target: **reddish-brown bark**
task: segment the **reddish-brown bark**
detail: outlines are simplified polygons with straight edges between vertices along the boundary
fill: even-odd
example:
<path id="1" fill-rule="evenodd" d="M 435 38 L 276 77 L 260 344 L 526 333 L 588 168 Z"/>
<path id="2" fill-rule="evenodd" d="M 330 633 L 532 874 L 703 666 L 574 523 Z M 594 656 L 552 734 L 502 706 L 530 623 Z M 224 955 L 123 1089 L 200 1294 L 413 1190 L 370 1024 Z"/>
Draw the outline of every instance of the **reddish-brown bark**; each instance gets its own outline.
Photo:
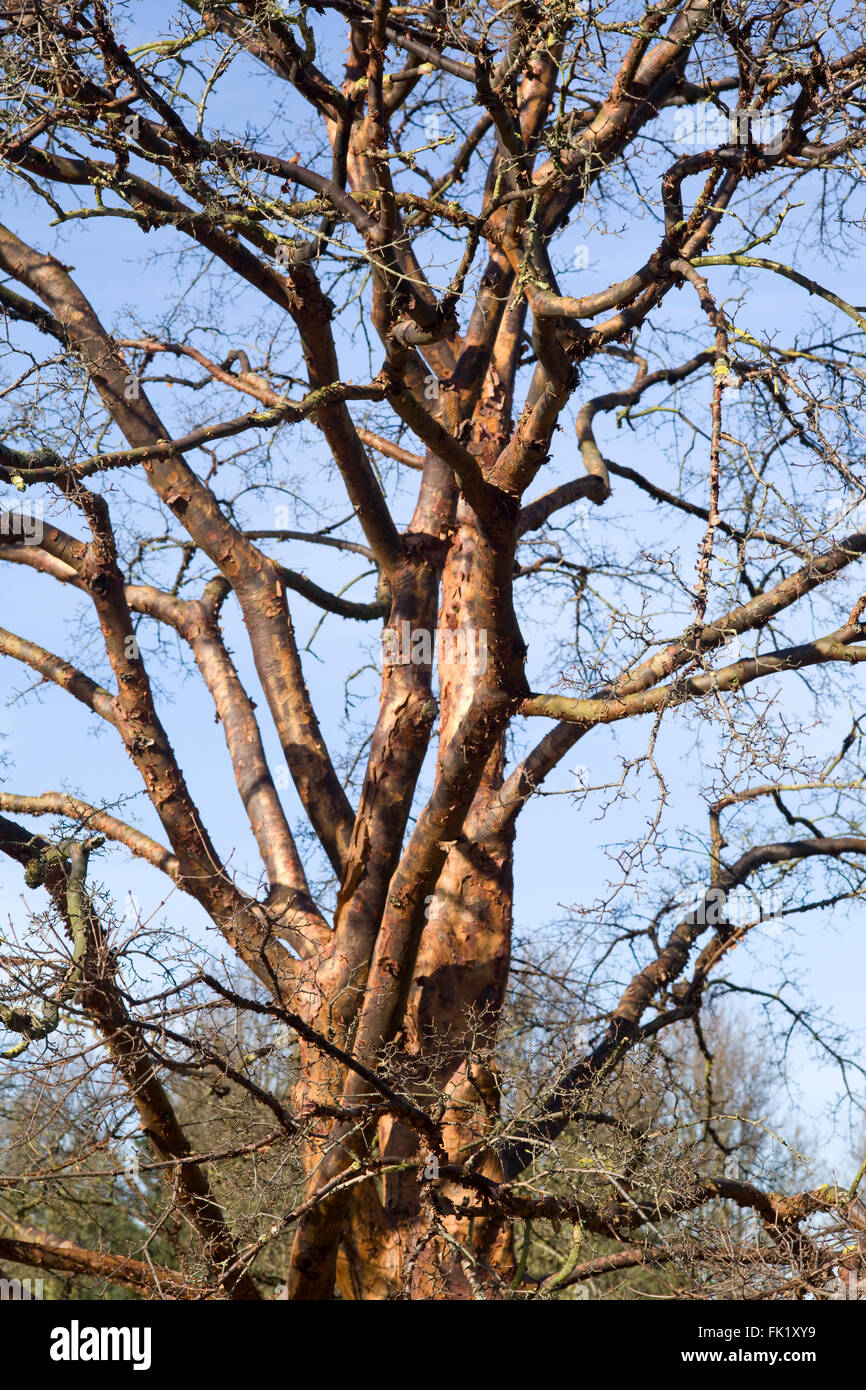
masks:
<path id="1" fill-rule="evenodd" d="M 781 146 L 715 149 L 674 160 L 660 182 L 664 237 L 641 267 L 580 298 L 560 294 L 548 244 L 667 104 L 696 104 L 732 86 L 690 82 L 685 69 L 707 31 L 743 56 L 710 0 L 638 8 L 597 101 L 575 112 L 568 139 L 551 140 L 570 16 L 516 5 L 501 53 L 447 30 L 438 4 L 419 29 L 383 1 L 349 9 L 349 50 L 340 88 L 325 77 L 288 22 L 249 2 L 206 18 L 308 100 L 330 143 L 331 172 L 193 129 L 119 43 L 100 4 L 85 34 L 105 67 L 105 86 L 76 67 L 83 30 L 64 36 L 70 62 L 56 76 L 58 106 L 83 107 L 83 130 L 103 118 L 121 84 L 138 112 L 137 159 L 177 191 L 129 171 L 129 153 L 103 131 L 116 160 L 63 154 L 39 122 L 5 146 L 6 163 L 44 188 L 106 189 L 149 228 L 173 228 L 292 321 L 306 378 L 303 401 L 288 400 L 237 351 L 221 364 L 188 343 L 112 336 L 66 266 L 0 226 L 0 270 L 23 291 L 0 289 L 7 318 L 49 336 L 81 363 L 125 449 L 65 463 L 49 450 L 31 458 L 3 446 L 0 480 L 22 487 L 55 481 L 75 509 L 84 540 L 49 525 L 39 546 L 0 544 L 0 556 L 87 594 L 114 678 L 114 692 L 28 639 L 0 631 L 0 651 L 72 694 L 118 733 L 163 828 L 166 847 L 79 797 L 2 793 L 0 807 L 20 815 L 61 814 L 126 846 L 195 897 L 272 1003 L 299 1036 L 300 1074 L 292 1096 L 307 1186 L 296 1213 L 287 1285 L 291 1300 L 506 1297 L 517 1273 L 513 1221 L 569 1216 L 617 1240 L 651 1218 L 650 1207 L 584 1206 L 528 1197 L 510 1187 L 538 1143 L 564 1131 L 572 1104 L 659 1024 L 696 1017 L 707 976 L 732 945 L 724 930 L 695 952 L 706 923 L 680 921 L 627 983 L 590 1049 L 540 1099 L 533 1116 L 500 1142 L 501 1099 L 496 1051 L 512 956 L 514 843 L 520 808 L 588 730 L 739 688 L 766 676 L 866 658 L 860 607 L 829 635 L 708 670 L 699 666 L 734 634 L 755 633 L 856 562 L 866 550 L 863 530 L 815 552 L 794 539 L 759 533 L 800 566 L 717 618 L 705 616 L 716 534 L 747 542 L 718 510 L 728 320 L 696 268 L 743 182 L 816 168 L 862 143 L 853 127 L 829 151 L 807 124 L 846 106 L 866 80 L 863 51 L 778 74 L 767 57 L 740 80 L 743 100 L 795 86 Z M 515 611 L 518 544 L 580 498 L 607 507 L 616 477 L 636 478 L 653 499 L 706 520 L 692 624 L 585 696 L 532 693 L 526 681 L 526 636 Z M 186 456 L 203 445 L 303 419 L 320 431 L 365 544 L 329 538 L 370 558 L 378 574 L 375 603 L 354 603 L 279 565 L 266 551 L 277 530 L 244 531 Z M 241 890 L 215 848 L 159 715 L 153 684 L 136 642 L 133 614 L 167 624 L 186 644 L 211 697 L 266 882 L 261 896 Z M 160 1079 L 152 1056 L 105 963 L 79 988 L 78 1005 L 97 1028 L 159 1156 L 177 1163 L 176 1205 L 190 1219 L 223 1292 L 239 1299 L 260 1293 Z M 382 621 L 386 637 L 379 700 L 356 807 L 334 765 L 304 676 L 287 590 L 347 620 Z M 598 413 L 636 405 L 655 384 L 677 385 L 706 367 L 713 370 L 709 510 L 603 458 L 592 429 Z M 452 172 L 456 184 L 488 131 L 493 134 L 480 211 L 469 214 L 434 185 L 430 197 L 404 193 L 389 125 L 424 74 L 438 67 L 466 87 L 478 122 Z M 211 567 L 205 590 L 191 600 L 124 575 L 100 473 L 138 465 L 178 533 Z M 173 439 L 144 388 L 131 401 L 125 389 L 133 351 L 192 359 L 219 386 L 251 396 L 267 408 Z M 266 756 L 260 721 L 220 631 L 221 604 L 237 599 L 259 683 L 304 815 L 337 884 L 332 919 L 316 900 Z M 321 261 L 344 224 L 362 244 L 381 365 L 368 384 L 345 383 Z M 633 385 L 582 400 L 576 424 L 582 475 L 538 495 L 538 480 L 587 362 L 613 352 L 636 364 Z M 693 297 L 704 347 L 649 374 L 631 338 L 676 288 Z M 306 243 L 278 238 L 232 199 L 228 177 L 238 171 L 314 197 L 294 218 L 320 218 Z M 809 1193 L 793 1209 L 751 1187 L 698 1181 L 665 1214 L 725 1199 L 756 1210 L 777 1235 L 825 1207 Z M 0 1254 L 152 1287 L 148 1273 L 78 1249 L 52 1255 L 38 1238 L 0 1241 Z M 857 836 L 763 845 L 716 876 L 729 889 L 768 863 L 863 852 Z M 424 272 L 413 230 L 433 218 L 467 237 L 445 288 Z M 421 472 L 412 520 L 402 530 L 369 450 Z M 519 717 L 556 721 L 534 749 L 509 770 L 509 734 Z M 349 403 L 374 400 L 392 415 L 397 441 L 355 423 Z M 30 872 L 36 849 L 10 822 L 0 845 Z M 629 1251 L 577 1268 L 601 1272 L 656 1259 Z M 419 660 L 392 653 L 390 636 L 427 639 Z M 392 47 L 409 56 L 406 75 L 384 71 Z M 472 295 L 468 275 L 479 248 L 487 264 Z M 453 644 L 436 654 L 428 642 L 436 630 Z M 432 791 L 419 791 L 432 748 Z M 70 853 L 45 841 L 36 855 Z"/>

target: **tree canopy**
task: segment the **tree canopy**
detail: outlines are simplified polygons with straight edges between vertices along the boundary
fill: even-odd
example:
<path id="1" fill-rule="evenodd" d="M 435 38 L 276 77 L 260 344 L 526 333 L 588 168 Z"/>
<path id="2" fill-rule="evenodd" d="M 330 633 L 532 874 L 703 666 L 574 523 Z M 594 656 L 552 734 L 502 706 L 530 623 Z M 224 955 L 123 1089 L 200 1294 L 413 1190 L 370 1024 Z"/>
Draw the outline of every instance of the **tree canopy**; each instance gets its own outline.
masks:
<path id="1" fill-rule="evenodd" d="M 0 470 L 6 621 L 0 640 L 16 732 L 0 791 L 3 884 L 0 1261 L 50 1272 L 53 1291 L 189 1299 L 512 1299 L 600 1297 L 833 1298 L 858 1279 L 866 1251 L 861 1053 L 832 996 L 796 974 L 801 941 L 817 984 L 821 934 L 859 912 L 866 876 L 859 664 L 866 658 L 863 306 L 850 271 L 862 254 L 866 71 L 862 8 L 790 0 L 420 2 L 235 0 L 158 4 L 8 0 L 0 8 L 0 158 L 6 195 L 0 235 Z M 846 1174 L 781 1100 L 801 1045 L 833 1065 L 845 1102 Z"/>

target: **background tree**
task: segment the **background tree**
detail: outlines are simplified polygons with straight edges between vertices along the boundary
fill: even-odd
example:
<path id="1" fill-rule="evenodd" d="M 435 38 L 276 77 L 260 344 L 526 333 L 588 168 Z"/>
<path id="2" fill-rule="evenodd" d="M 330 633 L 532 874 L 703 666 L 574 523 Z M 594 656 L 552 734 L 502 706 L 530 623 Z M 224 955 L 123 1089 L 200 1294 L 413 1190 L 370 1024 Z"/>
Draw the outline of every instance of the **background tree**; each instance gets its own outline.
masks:
<path id="1" fill-rule="evenodd" d="M 0 792 L 0 846 L 32 889 L 30 912 L 4 953 L 11 1172 L 0 1258 L 168 1297 L 262 1298 L 278 1286 L 289 1299 L 550 1297 L 626 1270 L 705 1297 L 830 1295 L 863 1247 L 858 1184 L 812 1183 L 798 1155 L 756 1133 L 772 1081 L 731 1031 L 764 1008 L 771 1028 L 803 1030 L 838 1062 L 853 1100 L 860 1065 L 826 1015 L 793 1001 L 785 932 L 798 914 L 859 899 L 865 882 L 859 711 L 852 706 L 866 630 L 861 620 L 863 312 L 812 270 L 858 245 L 866 56 L 859 14 L 798 3 L 397 5 L 334 0 L 292 11 L 256 0 L 182 5 L 136 46 L 137 7 L 31 2 L 4 6 L 2 154 L 10 225 L 0 227 L 0 301 L 6 324 L 0 477 L 9 493 L 0 558 L 69 604 L 69 650 L 54 653 L 25 632 L 0 630 L 0 652 L 71 695 L 128 753 L 147 812 L 93 787 Z M 548 791 L 578 742 L 603 775 L 578 767 L 569 809 L 582 838 L 566 932 L 515 938 L 513 866 L 520 814 Z M 254 873 L 206 826 L 219 811 L 195 798 L 183 767 L 192 727 L 170 737 L 169 696 L 187 663 L 209 695 L 259 862 Z M 96 868 L 111 847 L 136 855 L 199 905 L 196 929 L 119 920 Z M 115 248 L 130 234 L 148 233 L 151 264 L 113 326 L 55 244 Z M 297 616 L 311 607 L 373 637 L 344 637 L 345 720 L 312 698 L 316 629 L 302 649 Z M 751 284 L 768 278 L 811 309 L 790 335 L 750 313 Z M 149 1145 L 124 1214 L 100 1225 L 94 1194 L 126 1179 L 136 1130 Z M 740 979 L 732 953 L 755 940 L 781 946 L 782 983 L 769 965 Z M 608 459 L 598 439 L 611 412 L 633 445 L 629 464 Z M 691 809 L 678 827 L 668 792 L 690 749 Z M 315 578 L 274 558 L 283 543 L 319 556 Z M 597 894 L 589 847 L 608 848 L 611 875 Z M 71 1105 L 76 1122 L 57 1151 L 51 1117 Z M 591 262 L 591 239 L 604 244 L 614 283 Z M 656 448 L 667 466 L 661 483 L 644 464 Z M 636 524 L 635 495 L 654 505 Z M 597 827 L 612 812 L 613 847 Z"/>

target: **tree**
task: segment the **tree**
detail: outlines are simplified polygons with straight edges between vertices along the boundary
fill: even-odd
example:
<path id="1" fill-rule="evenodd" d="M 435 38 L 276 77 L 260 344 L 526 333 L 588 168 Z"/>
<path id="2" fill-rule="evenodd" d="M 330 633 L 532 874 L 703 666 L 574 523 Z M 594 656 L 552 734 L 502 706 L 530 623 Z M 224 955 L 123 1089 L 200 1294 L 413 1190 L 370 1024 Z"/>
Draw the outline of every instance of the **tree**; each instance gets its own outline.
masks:
<path id="1" fill-rule="evenodd" d="M 23 1184 L 83 1178 L 96 1147 L 122 1176 L 131 1106 L 150 1147 L 140 1170 L 171 1181 L 139 1191 L 135 1219 L 160 1231 L 159 1264 L 119 1225 L 113 1254 L 87 1223 L 63 1243 L 63 1207 L 45 1205 L 42 1228 L 7 1210 L 0 1257 L 167 1297 L 262 1298 L 283 1248 L 290 1299 L 551 1297 L 622 1269 L 675 1270 L 680 1289 L 719 1297 L 828 1295 L 863 1245 L 858 1183 L 796 1186 L 797 1165 L 759 1157 L 747 1092 L 713 1091 L 713 1038 L 732 1026 L 722 1004 L 735 991 L 833 1052 L 849 1084 L 860 1072 L 843 1041 L 766 973 L 735 978 L 734 948 L 787 931 L 798 913 L 859 898 L 865 882 L 859 716 L 810 733 L 806 703 L 851 700 L 866 645 L 857 578 L 866 544 L 860 466 L 865 320 L 825 263 L 857 248 L 866 57 L 856 14 L 798 0 L 632 4 L 391 5 L 390 0 L 327 0 L 291 11 L 271 2 L 190 0 L 136 47 L 134 7 L 31 1 L 4 6 L 2 155 L 11 225 L 0 228 L 6 410 L 0 476 L 9 493 L 0 556 L 79 607 L 68 653 L 4 628 L 0 652 L 67 692 L 126 749 L 151 819 L 99 789 L 0 792 L 0 848 L 25 874 L 32 916 L 5 953 L 3 1023 L 16 1106 L 94 1087 L 73 1152 L 14 1167 Z M 513 875 L 516 832 L 580 742 L 594 761 L 559 804 L 589 845 L 605 808 L 621 819 L 613 880 L 589 888 L 559 950 L 542 931 L 515 952 Z M 223 739 L 260 864 L 257 884 L 212 837 L 168 731 L 167 696 L 181 682 L 169 634 L 194 663 Z M 137 923 L 126 933 L 96 874 L 106 850 L 138 857 L 194 901 L 223 940 Z M 382 647 L 375 695 L 366 654 L 350 669 L 343 726 L 315 699 L 299 632 L 311 607 Z M 67 245 L 112 257 L 145 234 L 153 257 L 136 304 L 108 317 L 60 252 Z M 697 785 L 676 864 L 668 789 L 690 745 Z M 765 284 L 800 316 L 791 333 L 751 309 Z M 608 459 L 599 432 L 610 413 L 629 430 L 629 464 Z M 316 580 L 274 558 L 283 543 L 319 556 Z M 191 1096 L 210 1087 L 225 1109 L 205 1125 Z M 656 448 L 668 470 L 659 484 L 644 460 Z"/>

